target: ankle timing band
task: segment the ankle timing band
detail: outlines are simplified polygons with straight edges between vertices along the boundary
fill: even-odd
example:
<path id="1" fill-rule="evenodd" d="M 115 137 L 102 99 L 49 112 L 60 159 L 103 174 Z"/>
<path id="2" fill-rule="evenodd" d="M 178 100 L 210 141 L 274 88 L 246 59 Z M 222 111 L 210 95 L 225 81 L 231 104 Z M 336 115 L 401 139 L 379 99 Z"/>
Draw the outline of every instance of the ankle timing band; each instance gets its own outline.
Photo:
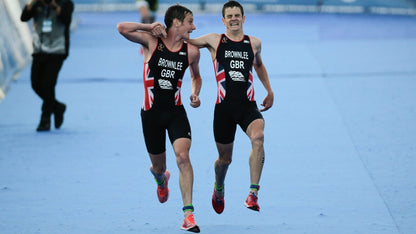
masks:
<path id="1" fill-rule="evenodd" d="M 224 188 L 224 184 L 220 187 L 219 188 L 216 182 L 215 183 L 215 190 L 219 192 L 223 190 Z"/>
<path id="2" fill-rule="evenodd" d="M 164 173 L 162 174 L 158 174 L 154 173 L 150 168 L 150 171 L 153 175 L 155 180 L 158 185 L 163 185 L 165 181 L 165 177 Z"/>
<path id="3" fill-rule="evenodd" d="M 251 184 L 250 187 L 250 189 L 253 189 L 258 191 L 260 189 L 260 185 L 256 184 Z"/>
<path id="4" fill-rule="evenodd" d="M 163 180 L 161 182 L 157 181 L 159 180 L 155 178 L 156 183 L 159 185 L 163 185 L 165 181 L 165 179 L 163 176 Z"/>
<path id="5" fill-rule="evenodd" d="M 194 210 L 194 208 L 192 204 L 189 205 L 185 206 L 184 205 L 183 210 L 184 212 L 189 211 L 193 212 Z"/>

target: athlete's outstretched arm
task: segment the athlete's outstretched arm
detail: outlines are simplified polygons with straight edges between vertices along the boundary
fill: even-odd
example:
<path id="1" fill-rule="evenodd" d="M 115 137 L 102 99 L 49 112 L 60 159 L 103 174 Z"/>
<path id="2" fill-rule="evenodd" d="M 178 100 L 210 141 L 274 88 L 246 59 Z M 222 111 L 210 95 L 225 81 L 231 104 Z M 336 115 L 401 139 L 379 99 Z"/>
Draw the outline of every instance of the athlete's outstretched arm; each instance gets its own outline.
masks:
<path id="1" fill-rule="evenodd" d="M 274 94 L 272 90 L 267 71 L 261 57 L 261 42 L 258 38 L 251 37 L 252 42 L 253 50 L 255 54 L 254 57 L 253 66 L 259 78 L 267 92 L 267 96 L 266 96 L 261 104 L 264 108 L 260 109 L 260 111 L 265 111 L 267 110 L 273 106 L 274 98 Z"/>
<path id="2" fill-rule="evenodd" d="M 141 44 L 143 47 L 148 48 L 149 41 L 154 40 L 154 37 L 166 37 L 166 31 L 164 25 L 159 22 L 155 22 L 151 24 L 147 24 L 132 22 L 122 22 L 117 24 L 117 28 L 120 33 L 127 39 L 133 42 Z"/>
<path id="3" fill-rule="evenodd" d="M 188 39 L 187 41 L 191 44 L 199 48 L 207 48 L 210 52 L 213 59 L 215 59 L 216 53 L 216 51 L 221 35 L 216 33 L 210 33 L 199 37 L 195 39 Z"/>
<path id="4" fill-rule="evenodd" d="M 190 105 L 195 108 L 200 106 L 200 102 L 199 95 L 201 89 L 202 83 L 202 79 L 200 74 L 199 65 L 200 53 L 199 49 L 194 46 L 190 45 L 188 45 L 189 61 L 189 65 L 191 80 L 191 85 L 192 93 L 190 97 L 190 101 L 191 101 Z"/>

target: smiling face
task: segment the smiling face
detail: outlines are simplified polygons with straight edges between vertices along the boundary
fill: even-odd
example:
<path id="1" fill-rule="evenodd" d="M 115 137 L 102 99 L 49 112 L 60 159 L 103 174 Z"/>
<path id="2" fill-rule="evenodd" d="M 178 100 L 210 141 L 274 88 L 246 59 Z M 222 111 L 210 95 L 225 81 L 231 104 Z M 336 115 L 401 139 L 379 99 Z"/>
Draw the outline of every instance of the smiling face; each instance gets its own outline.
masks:
<path id="1" fill-rule="evenodd" d="M 193 23 L 193 16 L 192 11 L 191 11 L 187 8 L 178 4 L 177 4 L 168 8 L 168 9 L 165 14 L 165 18 L 164 21 L 168 32 L 170 31 L 174 33 L 175 33 L 175 37 L 179 37 L 179 39 L 189 39 L 190 35 L 191 32 L 196 29 L 195 25 Z"/>
<path id="2" fill-rule="evenodd" d="M 192 33 L 196 28 L 193 22 L 193 16 L 191 13 L 187 13 L 185 19 L 184 18 L 183 22 L 178 22 L 180 23 L 178 27 L 178 31 L 182 34 L 183 39 L 189 39 L 190 37 L 190 33 Z"/>
<path id="3" fill-rule="evenodd" d="M 245 21 L 245 16 L 243 16 L 243 15 L 240 8 L 236 7 L 229 7 L 224 9 L 224 15 L 222 19 L 223 23 L 226 27 L 227 31 L 235 32 L 238 31 L 242 30 L 242 26 Z"/>

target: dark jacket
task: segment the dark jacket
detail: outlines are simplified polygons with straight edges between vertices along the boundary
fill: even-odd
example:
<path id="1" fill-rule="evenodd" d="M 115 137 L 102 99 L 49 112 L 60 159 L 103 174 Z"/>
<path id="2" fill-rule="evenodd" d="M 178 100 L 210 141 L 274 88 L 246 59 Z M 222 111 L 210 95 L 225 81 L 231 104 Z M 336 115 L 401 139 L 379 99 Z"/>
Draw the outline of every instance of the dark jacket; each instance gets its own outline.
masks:
<path id="1" fill-rule="evenodd" d="M 68 56 L 69 50 L 69 40 L 70 28 L 74 6 L 73 2 L 70 0 L 55 0 L 57 4 L 61 7 L 60 15 L 57 15 L 54 9 L 40 1 L 37 1 L 29 11 L 27 4 L 24 8 L 21 15 L 21 21 L 29 21 L 32 17 L 34 20 L 33 48 L 34 50 L 33 55 L 42 54 L 52 54 Z"/>

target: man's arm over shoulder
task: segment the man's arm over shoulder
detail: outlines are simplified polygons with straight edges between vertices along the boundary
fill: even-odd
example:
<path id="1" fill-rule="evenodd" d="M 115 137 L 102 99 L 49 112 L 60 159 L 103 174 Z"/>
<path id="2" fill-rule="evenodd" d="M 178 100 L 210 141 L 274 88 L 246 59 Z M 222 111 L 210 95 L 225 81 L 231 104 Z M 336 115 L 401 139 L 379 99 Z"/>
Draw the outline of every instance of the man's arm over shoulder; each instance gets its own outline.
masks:
<path id="1" fill-rule="evenodd" d="M 154 28 L 158 26 L 164 27 L 161 23 L 157 22 L 156 22 L 152 24 L 145 24 L 133 22 L 122 22 L 117 24 L 117 28 L 120 34 L 121 34 L 127 39 L 133 42 L 141 44 L 144 48 L 148 48 L 149 46 L 149 41 L 154 41 L 157 39 L 151 33 Z"/>
<path id="2" fill-rule="evenodd" d="M 189 39 L 188 42 L 195 46 L 199 48 L 209 48 L 207 49 L 211 48 L 209 47 L 216 48 L 220 39 L 221 35 L 216 33 L 209 33 L 194 39 Z"/>
<path id="3" fill-rule="evenodd" d="M 220 40 L 221 36 L 220 34 L 214 33 L 210 33 L 205 35 L 204 35 L 194 39 L 192 39 L 186 40 L 190 43 L 195 46 L 199 48 L 207 48 L 210 52 L 213 59 L 215 58 L 216 50 Z"/>

